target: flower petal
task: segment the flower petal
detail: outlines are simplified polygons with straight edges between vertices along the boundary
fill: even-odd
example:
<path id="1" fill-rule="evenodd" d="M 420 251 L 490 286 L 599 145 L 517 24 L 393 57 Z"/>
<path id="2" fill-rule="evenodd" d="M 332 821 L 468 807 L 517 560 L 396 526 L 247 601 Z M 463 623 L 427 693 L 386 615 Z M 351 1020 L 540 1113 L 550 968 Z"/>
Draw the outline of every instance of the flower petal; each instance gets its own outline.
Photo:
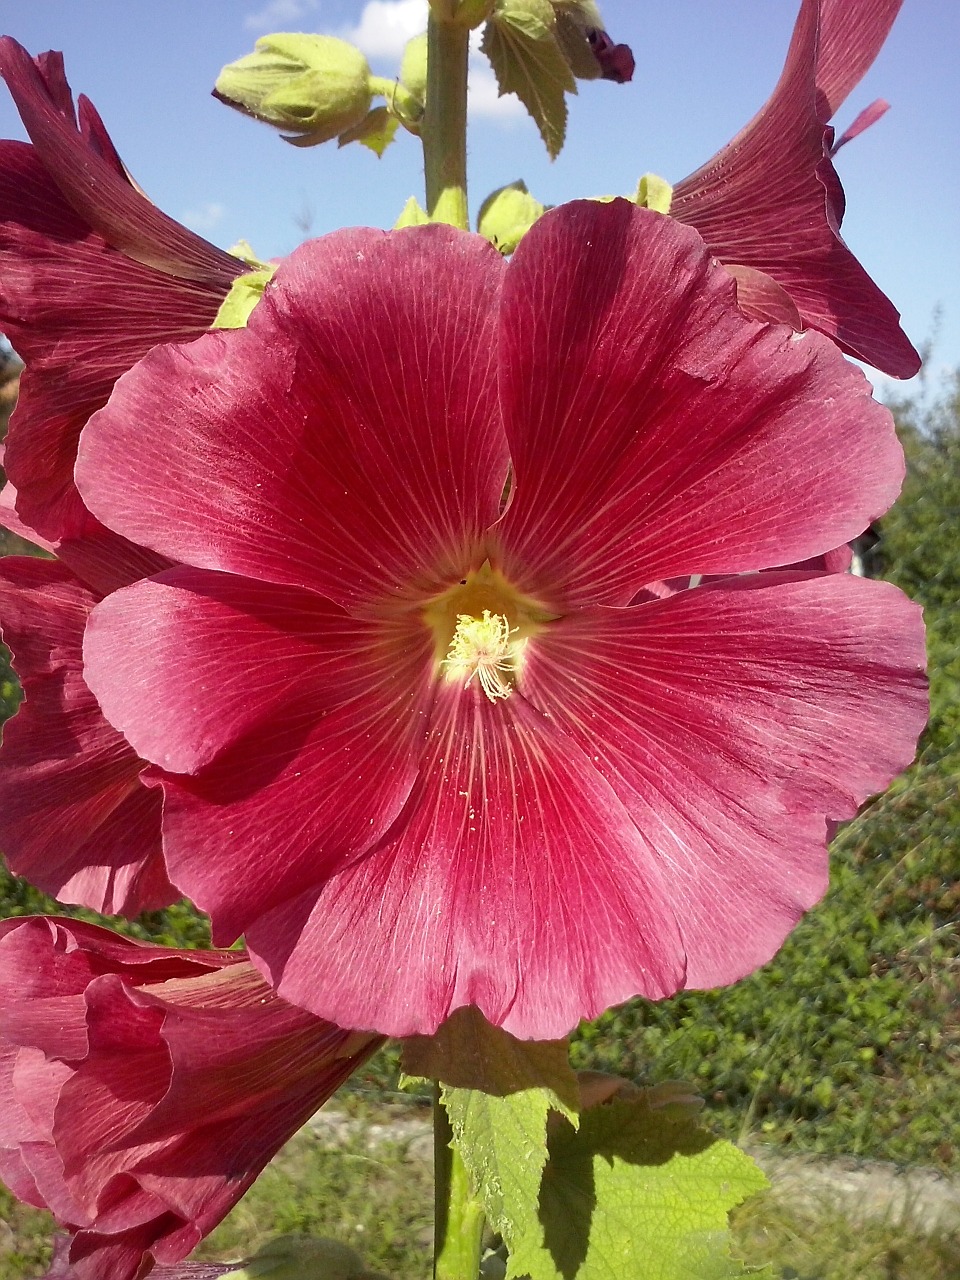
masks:
<path id="1" fill-rule="evenodd" d="M 902 454 L 889 413 L 871 400 L 869 384 L 826 340 L 748 321 L 735 305 L 733 283 L 689 230 L 658 214 L 619 201 L 566 205 L 542 217 L 520 244 L 509 269 L 503 292 L 501 404 L 516 475 L 511 503 L 496 530 L 506 577 L 561 611 L 580 601 L 626 604 L 646 583 L 686 575 L 762 569 L 818 555 L 854 537 L 895 499 L 903 474 Z"/>
<path id="2" fill-rule="evenodd" d="M 140 753 L 169 772 L 156 776 L 165 791 L 164 840 L 168 868 L 179 887 L 212 916 L 217 939 L 232 941 L 252 918 L 324 879 L 332 867 L 357 856 L 382 836 L 403 808 L 415 778 L 433 686 L 432 638 L 419 621 L 371 622 L 353 619 L 314 593 L 204 571 L 178 569 L 114 594 L 95 610 L 86 634 L 87 677 L 108 715 Z"/>
<path id="3" fill-rule="evenodd" d="M 155 351 L 119 383 L 108 407 L 91 423 L 81 445 L 77 479 L 91 509 L 110 527 L 181 562 L 318 590 L 348 609 L 401 591 L 442 589 L 461 574 L 481 531 L 497 517 L 507 466 L 506 445 L 496 421 L 495 306 L 503 262 L 482 239 L 440 225 L 389 233 L 361 229 L 338 232 L 301 246 L 280 267 L 245 329 L 208 335 L 189 347 Z"/>
<path id="4" fill-rule="evenodd" d="M 0 1008 L 0 1081 L 25 1059 L 35 1067 L 30 1078 L 14 1073 L 13 1088 L 20 1108 L 38 1112 L 41 1126 L 29 1121 L 19 1136 L 25 1159 L 38 1163 L 38 1147 L 47 1158 L 44 1199 L 75 1236 L 69 1256 L 78 1280 L 129 1280 L 146 1273 L 153 1261 L 177 1263 L 223 1218 L 282 1144 L 382 1042 L 376 1037 L 360 1036 L 316 1019 L 276 998 L 240 952 L 184 953 L 132 943 L 97 928 L 64 921 L 27 920 L 0 923 L 0 974 L 12 969 L 29 975 L 23 989 L 5 983 Z M 56 1047 L 54 1026 L 62 1020 L 82 1025 L 86 1044 Z M 45 1062 L 34 1051 L 39 1039 L 46 1045 Z"/>
<path id="5" fill-rule="evenodd" d="M 238 261 L 162 213 L 118 169 L 119 158 L 90 102 L 82 100 L 83 133 L 77 128 L 60 54 L 44 54 L 39 67 L 26 50 L 8 35 L 0 37 L 0 75 L 5 80 L 42 165 L 50 173 L 79 218 L 130 259 L 162 272 L 166 276 L 195 281 L 204 289 L 224 297 L 237 273 Z"/>
<path id="6" fill-rule="evenodd" d="M 429 1034 L 455 1009 L 473 1003 L 491 1022 L 522 1038 L 556 1038 L 576 1023 L 636 993 L 656 999 L 672 993 L 684 981 L 677 926 L 653 860 L 648 857 L 628 816 L 587 755 L 516 695 L 493 705 L 472 685 L 442 690 L 423 770 L 400 825 L 362 858 L 331 875 L 326 884 L 252 923 L 246 932 L 250 954 L 285 998 L 310 1009 L 349 1010 L 352 1022 L 396 1035 Z"/>
<path id="7" fill-rule="evenodd" d="M 0 327 L 26 362 L 18 404 L 11 419 L 4 464 L 18 491 L 18 509 L 25 522 L 51 540 L 78 536 L 88 518 L 75 491 L 73 472 L 78 436 L 89 415 L 105 403 L 117 378 L 158 342 L 190 340 L 211 326 L 230 281 L 214 286 L 170 277 L 132 260 L 109 245 L 76 215 L 30 145 L 3 141 L 0 145 Z M 234 274 L 245 268 L 237 259 Z"/>
<path id="8" fill-rule="evenodd" d="M 926 713 L 922 623 L 918 607 L 890 585 L 837 574 L 783 573 L 731 579 L 623 610 L 595 609 L 563 620 L 532 643 L 523 674 L 523 692 L 591 755 L 631 814 L 650 851 L 680 925 L 687 957 L 687 986 L 710 987 L 735 981 L 772 957 L 802 913 L 817 901 L 827 886 L 827 819 L 849 819 L 867 796 L 882 789 L 911 759 Z"/>
<path id="9" fill-rule="evenodd" d="M 161 854 L 159 797 L 139 783 L 143 763 L 119 734 L 107 724 L 82 677 L 82 638 L 87 616 L 96 599 L 64 566 L 52 561 L 10 557 L 0 562 L 0 619 L 26 694 L 18 713 L 5 725 L 0 760 L 0 844 L 12 869 L 65 902 L 78 902 L 100 912 L 135 914 L 167 905 L 178 896 L 167 878 Z"/>
<path id="10" fill-rule="evenodd" d="M 806 325 L 820 330 L 839 344 L 842 350 L 895 377 L 912 377 L 920 367 L 920 358 L 900 327 L 898 312 L 865 272 L 838 234 L 844 210 L 843 192 L 829 157 L 834 135 L 827 122 L 873 62 L 901 6 L 902 0 L 803 0 L 784 69 L 771 98 L 749 124 L 709 162 L 674 187 L 670 215 L 695 227 L 721 261 L 755 269 L 773 278 L 794 300 Z"/>

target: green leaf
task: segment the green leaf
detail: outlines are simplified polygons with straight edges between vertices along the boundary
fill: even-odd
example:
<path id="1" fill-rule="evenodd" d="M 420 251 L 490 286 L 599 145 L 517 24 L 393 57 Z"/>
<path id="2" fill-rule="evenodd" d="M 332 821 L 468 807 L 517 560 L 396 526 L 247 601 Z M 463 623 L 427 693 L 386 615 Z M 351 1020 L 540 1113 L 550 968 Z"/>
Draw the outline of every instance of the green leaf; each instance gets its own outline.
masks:
<path id="1" fill-rule="evenodd" d="M 767 1185 L 761 1170 L 734 1146 L 697 1128 L 686 1108 L 662 1107 L 655 1091 L 645 1090 L 584 1111 L 578 1131 L 562 1122 L 551 1137 L 549 1161 L 543 1175 L 539 1212 L 540 1232 L 525 1230 L 510 1253 L 508 1276 L 545 1280 L 685 1280 L 731 1280 L 751 1273 L 729 1255 L 728 1210 Z"/>
<path id="2" fill-rule="evenodd" d="M 342 147 L 355 141 L 365 146 L 380 158 L 394 137 L 400 124 L 396 117 L 391 115 L 386 106 L 380 106 L 370 110 L 360 122 L 338 136 L 338 146 Z"/>
<path id="3" fill-rule="evenodd" d="M 576 82 L 555 32 L 555 18 L 549 0 L 499 0 L 485 28 L 481 48 L 490 61 L 496 76 L 501 96 L 514 91 L 537 125 L 551 158 L 556 158 L 564 143 L 567 115 L 565 92 L 577 93 Z"/>
<path id="4" fill-rule="evenodd" d="M 579 1085 L 569 1064 L 567 1041 L 522 1042 L 486 1022 L 476 1009 L 468 1008 L 456 1012 L 433 1037 L 416 1037 L 404 1043 L 404 1071 L 441 1080 L 441 1098 L 450 1120 L 454 1142 L 489 1223 L 511 1247 L 532 1233 L 539 1237 L 538 1207 L 541 1176 L 547 1155 L 547 1118 L 550 1111 L 559 1112 L 575 1126 L 579 1107 Z"/>
<path id="5" fill-rule="evenodd" d="M 406 1075 L 432 1079 L 460 1090 L 477 1090 L 493 1095 L 503 1096 L 529 1089 L 543 1089 L 555 1095 L 557 1110 L 576 1114 L 580 1106 L 580 1093 L 576 1075 L 568 1063 L 568 1041 L 522 1041 L 489 1024 L 474 1006 L 458 1010 L 444 1022 L 434 1036 L 412 1037 L 403 1041 L 403 1070 Z"/>

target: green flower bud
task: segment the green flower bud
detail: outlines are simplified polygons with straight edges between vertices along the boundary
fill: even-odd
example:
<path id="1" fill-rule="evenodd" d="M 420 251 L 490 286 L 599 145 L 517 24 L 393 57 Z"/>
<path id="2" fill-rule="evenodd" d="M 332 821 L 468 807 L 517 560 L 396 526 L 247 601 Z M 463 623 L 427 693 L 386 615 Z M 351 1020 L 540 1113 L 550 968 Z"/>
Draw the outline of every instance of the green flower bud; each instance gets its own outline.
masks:
<path id="1" fill-rule="evenodd" d="M 479 212 L 478 223 L 478 232 L 486 238 L 504 255 L 512 253 L 525 233 L 545 211 L 545 207 L 529 193 L 523 181 L 519 180 L 492 192 L 483 203 Z"/>
<path id="2" fill-rule="evenodd" d="M 309 146 L 330 140 L 360 123 L 370 110 L 372 93 L 370 67 L 361 52 L 343 40 L 328 36 L 277 32 L 257 40 L 254 52 L 225 67 L 217 80 L 213 94 L 223 102 L 276 127 L 291 131 L 285 138 L 296 145 Z"/>
<path id="3" fill-rule="evenodd" d="M 427 35 L 424 33 L 409 40 L 405 47 L 400 68 L 399 78 L 402 85 L 421 105 L 425 103 L 427 79 Z"/>
<path id="4" fill-rule="evenodd" d="M 664 214 L 669 214 L 672 201 L 673 187 L 666 180 L 649 171 L 639 179 L 634 201 L 638 206 L 648 208 Z"/>

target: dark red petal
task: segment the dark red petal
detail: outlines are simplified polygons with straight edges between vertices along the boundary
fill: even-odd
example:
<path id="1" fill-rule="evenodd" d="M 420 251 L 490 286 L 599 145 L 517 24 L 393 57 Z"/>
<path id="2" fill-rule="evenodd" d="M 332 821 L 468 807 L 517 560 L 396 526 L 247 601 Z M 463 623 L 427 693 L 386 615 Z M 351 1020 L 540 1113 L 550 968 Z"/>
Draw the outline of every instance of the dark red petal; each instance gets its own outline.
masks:
<path id="1" fill-rule="evenodd" d="M 473 684 L 466 690 L 445 686 L 438 696 L 438 710 L 422 771 L 401 826 L 355 863 L 336 872 L 323 886 L 251 924 L 246 932 L 250 953 L 285 997 L 312 1010 L 340 1010 L 357 1024 L 398 1035 L 431 1033 L 455 1008 L 475 1004 L 489 1021 L 524 1039 L 561 1037 L 579 1020 L 637 993 L 656 999 L 672 993 L 684 981 L 677 926 L 657 869 L 612 790 L 591 764 L 591 758 L 516 695 L 493 706 Z"/>
<path id="2" fill-rule="evenodd" d="M 177 1263 L 221 1220 L 280 1146 L 382 1042 L 376 1037 L 357 1035 L 316 1019 L 278 999 L 240 953 L 180 953 L 131 943 L 92 926 L 36 920 L 0 925 L 0 1091 L 11 1077 L 4 1065 L 29 1065 L 31 1073 L 13 1071 L 11 1088 L 18 1107 L 37 1116 L 6 1137 L 0 1156 L 16 1153 L 19 1140 L 24 1158 L 43 1168 L 43 1198 L 75 1236 L 69 1256 L 78 1280 L 134 1280 L 153 1262 Z M 79 1025 L 84 1040 L 57 1047 L 55 1026 L 65 1021 Z M 0 1132 L 11 1128 L 6 1113 L 0 1120 Z M 27 977 L 21 988 L 11 980 L 18 973 Z"/>
<path id="3" fill-rule="evenodd" d="M 134 915 L 169 904 L 178 896 L 166 877 L 161 854 L 159 797 L 139 783 L 143 763 L 119 734 L 107 724 L 82 677 L 82 638 L 87 616 L 96 600 L 63 565 L 51 561 L 10 557 L 0 562 L 0 621 L 26 695 L 18 713 L 5 725 L 0 760 L 0 844 L 12 869 L 63 901 L 80 903 L 98 911 Z"/>
<path id="4" fill-rule="evenodd" d="M 0 327 L 26 362 L 18 405 L 12 417 L 4 464 L 18 491 L 18 510 L 26 522 L 48 539 L 78 538 L 88 517 L 72 483 L 77 441 L 88 416 L 105 403 L 117 378 L 158 342 L 190 340 L 210 327 L 230 283 L 219 282 L 214 286 L 172 278 L 123 256 L 92 231 L 71 209 L 30 145 L 5 141 L 0 144 Z M 234 271 L 244 269 L 236 259 Z"/>
<path id="5" fill-rule="evenodd" d="M 903 0 L 803 0 L 783 73 L 769 101 L 735 139 L 696 172 L 675 186 L 670 215 L 695 227 L 720 260 L 758 270 L 774 278 L 793 298 L 806 326 L 817 328 L 839 343 L 841 349 L 895 377 L 911 377 L 919 367 L 921 359 L 900 328 L 898 312 L 862 268 L 839 235 L 844 195 L 828 155 L 834 134 L 826 123 L 875 59 Z"/>
<path id="6" fill-rule="evenodd" d="M 697 234 L 658 214 L 619 201 L 574 203 L 545 214 L 524 238 L 507 271 L 501 311 L 501 407 L 515 469 L 511 503 L 496 530 L 504 573 L 519 586 L 563 611 L 573 602 L 627 603 L 643 585 L 676 576 L 760 569 L 818 555 L 854 537 L 896 498 L 904 468 L 890 413 L 872 401 L 868 382 L 819 334 L 802 335 L 747 320 L 735 304 L 733 280 L 710 258 Z"/>
<path id="7" fill-rule="evenodd" d="M 818 900 L 827 886 L 827 819 L 849 819 L 867 796 L 882 789 L 911 760 L 926 714 L 921 611 L 892 586 L 840 574 L 806 575 L 783 573 L 732 579 L 622 610 L 592 610 L 564 619 L 531 642 L 522 685 L 525 694 L 590 754 L 634 819 L 681 928 L 687 959 L 687 986 L 708 987 L 733 982 L 771 958 L 801 914 Z"/>
<path id="8" fill-rule="evenodd" d="M 831 158 L 844 146 L 878 121 L 889 109 L 890 104 L 882 99 L 877 99 L 861 111 L 851 124 L 833 144 L 830 150 Z"/>
<path id="9" fill-rule="evenodd" d="M 432 226 L 393 233 L 348 229 L 305 244 L 282 263 L 245 330 L 207 335 L 189 347 L 156 350 L 118 384 L 112 399 L 83 436 L 77 475 L 89 506 L 112 528 L 181 562 L 318 590 L 346 608 L 407 592 L 438 590 L 461 576 L 484 528 L 497 516 L 507 465 L 505 442 L 496 424 L 495 309 L 503 262 L 486 242 L 448 227 Z"/>
<path id="10" fill-rule="evenodd" d="M 79 132 L 72 111 L 66 111 L 70 92 L 59 65 L 59 86 L 53 95 L 39 68 L 26 50 L 8 35 L 0 38 L 0 75 L 4 78 L 40 160 L 78 216 L 110 244 L 131 259 L 173 277 L 197 282 L 202 288 L 225 295 L 237 273 L 237 260 L 163 214 L 117 171 L 115 150 L 106 148 L 88 109 L 84 112 L 85 136 Z"/>

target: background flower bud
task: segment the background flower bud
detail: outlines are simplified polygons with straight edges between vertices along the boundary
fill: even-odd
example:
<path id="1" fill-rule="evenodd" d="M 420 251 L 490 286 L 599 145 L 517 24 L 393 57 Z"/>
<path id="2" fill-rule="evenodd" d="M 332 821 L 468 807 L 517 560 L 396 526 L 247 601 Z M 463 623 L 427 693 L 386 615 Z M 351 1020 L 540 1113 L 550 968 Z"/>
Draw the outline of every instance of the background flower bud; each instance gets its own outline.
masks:
<path id="1" fill-rule="evenodd" d="M 275 127 L 291 131 L 285 139 L 301 146 L 325 142 L 358 124 L 370 110 L 372 94 L 369 65 L 361 52 L 343 40 L 328 36 L 278 32 L 257 40 L 254 52 L 224 67 L 215 85 L 214 97 Z"/>

